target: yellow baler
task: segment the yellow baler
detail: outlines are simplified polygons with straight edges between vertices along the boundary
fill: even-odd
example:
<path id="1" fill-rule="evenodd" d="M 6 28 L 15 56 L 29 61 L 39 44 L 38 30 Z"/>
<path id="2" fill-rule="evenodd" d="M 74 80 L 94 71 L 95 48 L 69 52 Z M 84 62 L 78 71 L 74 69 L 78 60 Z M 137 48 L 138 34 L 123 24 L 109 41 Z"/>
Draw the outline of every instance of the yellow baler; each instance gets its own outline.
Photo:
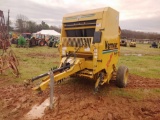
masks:
<path id="1" fill-rule="evenodd" d="M 61 62 L 58 69 L 53 70 L 54 76 L 54 81 L 58 81 L 66 77 L 71 76 L 86 78 L 89 78 L 95 80 L 95 90 L 98 90 L 99 85 L 102 85 L 107 82 L 108 84 L 111 79 L 116 79 L 118 87 L 125 87 L 127 83 L 128 72 L 128 68 L 121 66 L 117 72 L 116 68 L 116 64 L 117 64 L 120 51 L 120 38 L 119 17 L 119 13 L 115 10 L 109 7 L 102 8 L 74 13 L 68 14 L 63 17 L 60 43 L 58 48 L 60 53 Z M 36 89 L 44 90 L 49 84 L 50 78 L 49 76 L 44 79 L 42 83 Z M 41 75 L 37 77 L 32 79 L 32 81 L 43 76 L 47 75 L 47 72 L 45 75 Z"/>

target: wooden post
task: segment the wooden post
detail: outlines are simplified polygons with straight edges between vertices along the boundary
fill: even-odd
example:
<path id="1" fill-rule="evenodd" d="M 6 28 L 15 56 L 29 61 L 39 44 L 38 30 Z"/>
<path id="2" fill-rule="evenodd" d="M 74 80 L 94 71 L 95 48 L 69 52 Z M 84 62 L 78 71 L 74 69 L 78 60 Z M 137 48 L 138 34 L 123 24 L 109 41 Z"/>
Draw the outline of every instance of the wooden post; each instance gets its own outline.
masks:
<path id="1" fill-rule="evenodd" d="M 54 84 L 54 80 L 53 73 L 54 72 L 50 71 L 50 109 L 54 108 L 53 107 L 53 96 Z"/>

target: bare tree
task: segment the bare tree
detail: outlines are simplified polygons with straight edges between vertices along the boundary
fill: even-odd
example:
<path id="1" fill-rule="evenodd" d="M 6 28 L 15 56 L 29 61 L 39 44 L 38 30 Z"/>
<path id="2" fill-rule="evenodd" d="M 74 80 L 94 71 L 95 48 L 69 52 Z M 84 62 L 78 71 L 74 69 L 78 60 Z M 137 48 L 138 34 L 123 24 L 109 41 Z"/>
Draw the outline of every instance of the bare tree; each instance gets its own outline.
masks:
<path id="1" fill-rule="evenodd" d="M 146 33 L 148 32 L 142 32 L 127 30 L 122 30 L 121 35 L 123 37 L 131 38 L 142 39 L 155 39 L 160 38 L 160 34 L 156 33 L 150 33 L 152 32 L 148 33 L 150 32 Z"/>
<path id="2" fill-rule="evenodd" d="M 49 29 L 48 23 L 47 25 L 43 20 L 41 23 L 42 29 Z"/>
<path id="3" fill-rule="evenodd" d="M 32 33 L 37 32 L 37 24 L 36 23 L 32 21 L 28 21 L 27 24 L 27 28 L 26 32 L 28 32 Z"/>
<path id="4" fill-rule="evenodd" d="M 12 25 L 13 23 L 10 19 L 9 22 L 9 31 L 12 31 L 13 29 Z M 8 24 L 8 20 L 6 20 L 6 26 Z"/>
<path id="5" fill-rule="evenodd" d="M 20 33 L 25 32 L 26 32 L 28 25 L 28 18 L 26 16 L 19 14 L 18 16 L 17 14 L 16 20 L 16 24 L 15 24 L 18 31 L 18 32 L 22 32 Z"/>
<path id="6" fill-rule="evenodd" d="M 57 27 L 58 26 L 50 26 L 50 29 L 53 30 L 57 31 L 59 34 L 61 31 L 61 26 Z"/>

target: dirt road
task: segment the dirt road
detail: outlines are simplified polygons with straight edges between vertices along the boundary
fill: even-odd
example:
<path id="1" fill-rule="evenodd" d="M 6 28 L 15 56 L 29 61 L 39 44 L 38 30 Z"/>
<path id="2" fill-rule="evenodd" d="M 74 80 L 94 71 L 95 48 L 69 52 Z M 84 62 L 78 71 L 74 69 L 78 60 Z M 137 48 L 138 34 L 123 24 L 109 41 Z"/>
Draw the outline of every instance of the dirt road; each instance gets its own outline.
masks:
<path id="1" fill-rule="evenodd" d="M 94 95 L 93 90 L 94 82 L 88 80 L 88 81 L 80 79 L 78 80 L 65 81 L 64 83 L 55 86 L 55 95 L 57 99 L 56 103 L 53 110 L 47 110 L 46 108 L 45 115 L 41 118 L 39 120 L 96 120 L 118 120 L 122 119 L 131 120 L 145 119 L 150 120 L 158 120 L 160 117 L 160 99 L 159 97 L 160 91 L 157 91 L 158 96 L 154 95 L 145 95 L 145 98 L 141 97 L 139 99 L 133 96 L 126 95 L 124 91 L 128 93 L 136 92 L 136 89 L 143 90 L 156 90 L 156 88 L 160 88 L 160 79 L 152 79 L 140 77 L 141 76 L 129 75 L 129 82 L 127 87 L 121 91 L 121 95 L 115 92 L 121 89 L 119 89 L 114 85 L 114 81 L 101 87 L 100 93 Z M 41 94 L 38 94 L 34 91 L 32 91 L 31 87 L 26 88 L 22 85 L 7 85 L 3 87 L 0 87 L 0 119 L 5 120 L 14 120 L 24 119 L 24 117 L 27 113 L 33 106 L 33 105 L 42 103 L 49 95 L 49 90 L 47 90 Z M 1 84 L 8 80 L 0 80 Z M 148 93 L 143 93 L 146 94 Z"/>

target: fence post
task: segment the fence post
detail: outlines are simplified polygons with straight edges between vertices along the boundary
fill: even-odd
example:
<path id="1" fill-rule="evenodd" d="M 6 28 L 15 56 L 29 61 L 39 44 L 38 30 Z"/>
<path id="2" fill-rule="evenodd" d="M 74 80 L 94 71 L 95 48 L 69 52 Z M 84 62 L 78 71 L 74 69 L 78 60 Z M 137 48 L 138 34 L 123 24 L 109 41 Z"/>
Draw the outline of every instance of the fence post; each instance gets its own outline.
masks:
<path id="1" fill-rule="evenodd" d="M 54 84 L 54 80 L 53 73 L 54 72 L 50 71 L 50 109 L 52 109 L 53 105 L 53 96 Z"/>

